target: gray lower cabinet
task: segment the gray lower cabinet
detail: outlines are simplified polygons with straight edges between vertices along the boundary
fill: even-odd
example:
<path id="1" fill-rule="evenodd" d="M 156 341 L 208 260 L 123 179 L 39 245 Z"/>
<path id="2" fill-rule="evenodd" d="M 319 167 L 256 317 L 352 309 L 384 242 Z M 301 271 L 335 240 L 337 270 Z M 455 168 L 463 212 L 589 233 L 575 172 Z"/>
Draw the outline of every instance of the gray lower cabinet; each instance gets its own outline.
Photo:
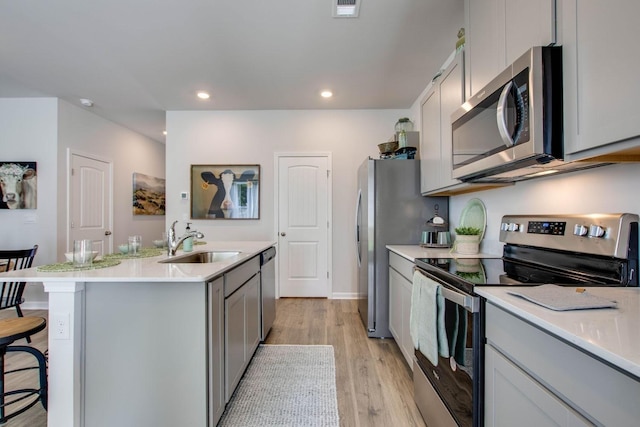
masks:
<path id="1" fill-rule="evenodd" d="M 208 322 L 207 326 L 208 364 L 208 383 L 209 427 L 216 426 L 225 408 L 224 356 L 224 281 L 222 277 L 207 283 L 207 316 Z"/>
<path id="2" fill-rule="evenodd" d="M 585 425 L 636 426 L 640 417 L 640 406 L 637 401 L 640 394 L 640 381 L 614 368 L 530 323 L 488 302 L 486 308 L 485 383 L 485 426 L 529 425 L 534 426 L 581 426 Z"/>
<path id="3" fill-rule="evenodd" d="M 228 402 L 248 365 L 260 341 L 261 332 L 260 313 L 260 268 L 258 256 L 225 276 L 225 300 L 224 304 L 225 320 L 225 401 Z"/>
<path id="4" fill-rule="evenodd" d="M 485 349 L 485 426 L 513 426 L 520 425 L 543 426 L 583 426 L 592 425 L 539 383 L 489 345 Z"/>
<path id="5" fill-rule="evenodd" d="M 393 252 L 389 252 L 389 312 L 390 324 L 389 328 L 397 343 L 410 368 L 413 369 L 413 353 L 414 351 L 413 342 L 410 335 L 410 316 L 412 285 L 413 263 Z"/>

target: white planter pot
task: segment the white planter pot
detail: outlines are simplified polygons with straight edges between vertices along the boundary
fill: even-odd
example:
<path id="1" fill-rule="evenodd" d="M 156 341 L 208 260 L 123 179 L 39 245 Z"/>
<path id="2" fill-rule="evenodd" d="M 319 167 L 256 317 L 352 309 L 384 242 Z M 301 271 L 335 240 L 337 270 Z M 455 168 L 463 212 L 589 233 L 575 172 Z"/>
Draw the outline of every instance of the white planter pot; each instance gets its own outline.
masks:
<path id="1" fill-rule="evenodd" d="M 454 244 L 454 251 L 459 254 L 476 254 L 479 252 L 480 236 L 478 235 L 457 235 Z"/>

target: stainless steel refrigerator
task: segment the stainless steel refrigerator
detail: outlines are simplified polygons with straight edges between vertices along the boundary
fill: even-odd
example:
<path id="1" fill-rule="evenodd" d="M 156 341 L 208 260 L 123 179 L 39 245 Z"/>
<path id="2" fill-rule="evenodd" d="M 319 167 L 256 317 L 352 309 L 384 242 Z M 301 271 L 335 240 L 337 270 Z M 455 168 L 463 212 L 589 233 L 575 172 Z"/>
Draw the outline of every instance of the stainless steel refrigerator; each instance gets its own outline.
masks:
<path id="1" fill-rule="evenodd" d="M 378 338 L 391 337 L 389 329 L 389 299 L 388 252 L 386 245 L 394 244 L 401 245 L 420 243 L 421 234 L 427 221 L 434 216 L 436 209 L 439 215 L 448 221 L 448 197 L 422 197 L 420 191 L 420 160 L 397 159 L 377 160 L 368 158 L 363 162 L 358 171 L 358 181 L 356 219 L 356 252 L 358 267 L 358 310 L 369 336 Z"/>

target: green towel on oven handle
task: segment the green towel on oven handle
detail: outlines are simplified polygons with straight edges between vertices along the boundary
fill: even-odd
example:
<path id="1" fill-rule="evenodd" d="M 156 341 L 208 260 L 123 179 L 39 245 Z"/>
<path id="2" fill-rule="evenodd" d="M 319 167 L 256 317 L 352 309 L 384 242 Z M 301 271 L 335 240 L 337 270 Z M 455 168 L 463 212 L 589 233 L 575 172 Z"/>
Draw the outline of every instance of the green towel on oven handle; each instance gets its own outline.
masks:
<path id="1" fill-rule="evenodd" d="M 449 358 L 449 347 L 445 327 L 444 307 L 445 305 L 444 298 L 441 293 L 441 286 L 436 282 L 426 277 L 421 273 L 415 270 L 413 278 L 412 296 L 410 316 L 410 333 L 415 348 L 419 350 L 434 366 L 438 366 L 438 355 Z"/>

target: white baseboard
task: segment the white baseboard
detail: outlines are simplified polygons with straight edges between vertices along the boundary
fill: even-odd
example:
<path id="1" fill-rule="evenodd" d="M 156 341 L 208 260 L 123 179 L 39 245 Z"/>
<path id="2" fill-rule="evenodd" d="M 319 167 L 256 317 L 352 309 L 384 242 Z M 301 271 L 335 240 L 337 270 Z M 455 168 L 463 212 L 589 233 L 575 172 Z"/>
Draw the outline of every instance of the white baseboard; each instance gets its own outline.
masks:
<path id="1" fill-rule="evenodd" d="M 332 299 L 358 299 L 358 295 L 357 293 L 349 292 L 335 292 L 333 293 L 332 294 Z"/>
<path id="2" fill-rule="evenodd" d="M 48 301 L 26 301 L 20 305 L 22 310 L 48 310 Z"/>

